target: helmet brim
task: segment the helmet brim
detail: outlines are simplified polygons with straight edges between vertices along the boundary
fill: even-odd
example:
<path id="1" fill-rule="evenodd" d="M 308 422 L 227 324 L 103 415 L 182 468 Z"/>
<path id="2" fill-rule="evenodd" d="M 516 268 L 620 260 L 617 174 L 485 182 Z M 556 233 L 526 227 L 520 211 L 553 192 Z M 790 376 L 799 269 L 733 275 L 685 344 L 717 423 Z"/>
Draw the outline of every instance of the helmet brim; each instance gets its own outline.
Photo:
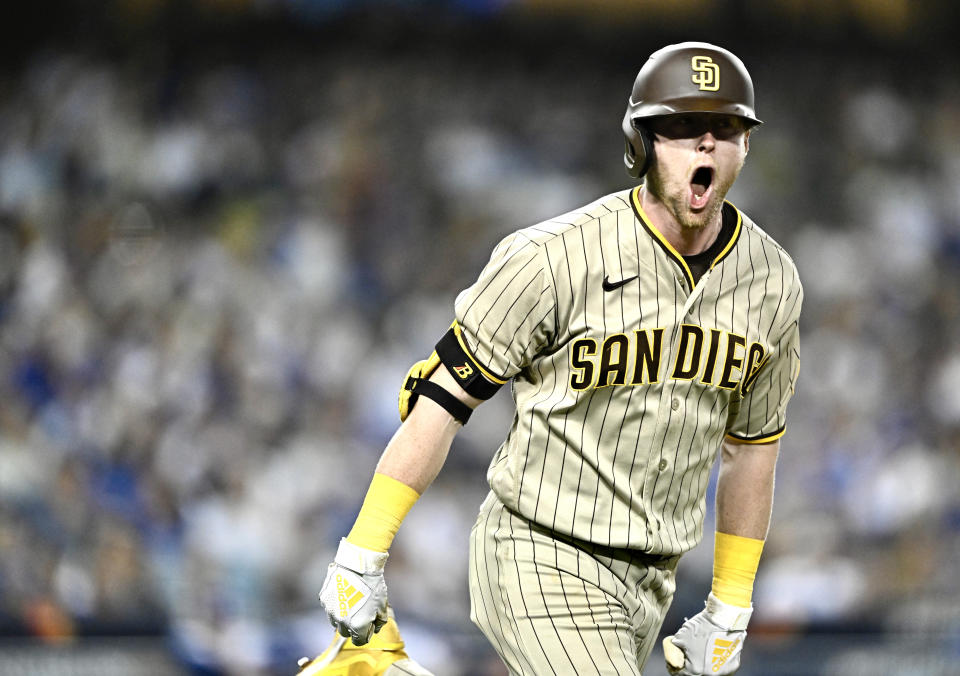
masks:
<path id="1" fill-rule="evenodd" d="M 744 104 L 739 103 L 699 97 L 691 97 L 646 104 L 641 104 L 636 107 L 631 117 L 633 121 L 654 117 L 687 113 L 704 113 L 730 115 L 738 117 L 748 122 L 748 127 L 758 126 L 763 122 L 755 116 L 754 111 Z"/>

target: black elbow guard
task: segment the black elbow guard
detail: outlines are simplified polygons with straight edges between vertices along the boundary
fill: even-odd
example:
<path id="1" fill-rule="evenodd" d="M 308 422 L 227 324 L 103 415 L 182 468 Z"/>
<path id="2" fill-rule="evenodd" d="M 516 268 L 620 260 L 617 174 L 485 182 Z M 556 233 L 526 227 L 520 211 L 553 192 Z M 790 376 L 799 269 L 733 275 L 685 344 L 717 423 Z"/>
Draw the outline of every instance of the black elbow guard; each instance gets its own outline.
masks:
<path id="1" fill-rule="evenodd" d="M 399 410 L 401 422 L 405 421 L 410 412 L 413 408 L 419 396 L 425 396 L 438 404 L 463 425 L 467 423 L 473 410 L 442 387 L 430 381 L 429 377 L 441 363 L 439 357 L 435 351 L 427 360 L 420 361 L 413 365 L 405 378 L 399 394 Z"/>
<path id="2" fill-rule="evenodd" d="M 420 395 L 435 401 L 462 424 L 466 424 L 473 410 L 442 387 L 430 381 L 430 377 L 441 363 L 468 394 L 477 399 L 486 400 L 493 396 L 506 381 L 490 374 L 480 366 L 467 349 L 460 334 L 459 326 L 455 323 L 436 345 L 436 349 L 428 359 L 420 361 L 413 365 L 405 378 L 399 394 L 398 404 L 401 422 L 405 421 Z"/>
<path id="3" fill-rule="evenodd" d="M 443 364 L 458 383 L 468 394 L 477 399 L 486 400 L 492 397 L 506 381 L 486 371 L 476 360 L 468 350 L 461 334 L 459 325 L 455 322 L 436 345 L 436 353 Z"/>

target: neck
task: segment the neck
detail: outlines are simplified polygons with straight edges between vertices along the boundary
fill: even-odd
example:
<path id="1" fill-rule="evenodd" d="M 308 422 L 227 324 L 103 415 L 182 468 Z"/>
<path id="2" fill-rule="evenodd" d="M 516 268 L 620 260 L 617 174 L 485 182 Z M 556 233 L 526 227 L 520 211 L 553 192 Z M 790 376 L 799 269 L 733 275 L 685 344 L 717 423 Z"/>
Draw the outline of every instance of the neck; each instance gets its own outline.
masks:
<path id="1" fill-rule="evenodd" d="M 645 186 L 641 187 L 639 195 L 640 203 L 652 224 L 678 253 L 684 256 L 696 255 L 708 249 L 714 242 L 719 234 L 722 224 L 722 214 L 720 209 L 703 227 L 694 227 L 684 226 L 669 207 L 652 193 Z"/>

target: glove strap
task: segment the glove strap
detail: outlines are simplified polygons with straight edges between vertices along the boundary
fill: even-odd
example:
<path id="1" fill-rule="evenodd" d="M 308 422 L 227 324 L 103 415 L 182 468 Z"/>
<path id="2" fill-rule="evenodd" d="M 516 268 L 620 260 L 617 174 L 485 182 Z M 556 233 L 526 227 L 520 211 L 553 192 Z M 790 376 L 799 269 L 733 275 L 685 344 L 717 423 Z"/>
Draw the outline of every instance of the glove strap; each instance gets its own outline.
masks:
<path id="1" fill-rule="evenodd" d="M 752 605 L 746 608 L 731 605 L 722 601 L 711 592 L 708 596 L 706 603 L 706 612 L 710 620 L 715 624 L 728 631 L 746 629 L 753 611 Z"/>
<path id="2" fill-rule="evenodd" d="M 362 575 L 371 574 L 382 574 L 388 556 L 387 552 L 375 552 L 350 543 L 346 538 L 342 538 L 334 561 L 337 564 Z"/>

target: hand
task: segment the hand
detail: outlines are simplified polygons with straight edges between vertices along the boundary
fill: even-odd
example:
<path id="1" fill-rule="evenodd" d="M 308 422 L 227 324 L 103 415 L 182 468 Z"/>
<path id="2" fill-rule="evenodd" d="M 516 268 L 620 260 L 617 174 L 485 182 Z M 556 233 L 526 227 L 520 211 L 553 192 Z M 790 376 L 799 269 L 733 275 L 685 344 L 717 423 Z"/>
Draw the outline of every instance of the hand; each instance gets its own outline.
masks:
<path id="1" fill-rule="evenodd" d="M 370 639 L 387 621 L 387 590 L 383 575 L 383 569 L 389 554 L 382 552 L 375 552 L 352 544 L 342 538 L 335 559 L 330 565 L 319 596 L 331 623 L 341 636 L 348 637 L 358 646 L 366 644 Z"/>
<path id="2" fill-rule="evenodd" d="M 697 676 L 710 675 L 723 676 L 735 673 L 740 665 L 740 656 L 746 636 L 746 628 L 752 613 L 752 608 L 743 608 L 723 603 L 711 593 L 708 597 L 705 609 L 685 622 L 675 635 L 664 639 L 663 646 L 669 674 L 676 676 Z"/>

